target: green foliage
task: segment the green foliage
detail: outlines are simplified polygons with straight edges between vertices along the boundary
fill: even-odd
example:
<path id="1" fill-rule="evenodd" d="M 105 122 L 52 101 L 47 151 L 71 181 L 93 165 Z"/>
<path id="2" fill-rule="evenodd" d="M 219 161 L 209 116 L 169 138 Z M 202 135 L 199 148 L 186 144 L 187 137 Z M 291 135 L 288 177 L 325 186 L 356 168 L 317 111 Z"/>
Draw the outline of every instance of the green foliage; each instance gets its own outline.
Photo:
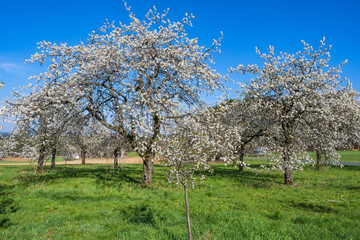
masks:
<path id="1" fill-rule="evenodd" d="M 124 165 L 123 170 L 115 170 L 105 165 L 60 165 L 55 169 L 40 175 L 34 174 L 31 166 L 0 166 L 0 183 L 2 191 L 1 199 L 9 199 L 3 202 L 4 206 L 13 210 L 2 212 L 0 216 L 8 222 L 0 229 L 0 239 L 187 239 L 185 210 L 183 194 L 183 189 L 179 186 L 169 184 L 166 179 L 168 168 L 156 165 L 152 186 L 142 187 L 138 181 L 142 172 L 142 165 Z M 283 186 L 283 174 L 276 172 L 254 172 L 246 171 L 240 175 L 235 168 L 214 164 L 214 174 L 207 174 L 207 180 L 197 188 L 189 191 L 190 204 L 194 239 L 357 239 L 360 234 L 359 226 L 360 222 L 360 166 L 346 166 L 342 168 L 325 168 L 320 172 L 311 167 L 302 172 L 295 172 L 297 182 L 292 186 Z M 258 168 L 266 161 L 251 161 L 253 167 Z"/>

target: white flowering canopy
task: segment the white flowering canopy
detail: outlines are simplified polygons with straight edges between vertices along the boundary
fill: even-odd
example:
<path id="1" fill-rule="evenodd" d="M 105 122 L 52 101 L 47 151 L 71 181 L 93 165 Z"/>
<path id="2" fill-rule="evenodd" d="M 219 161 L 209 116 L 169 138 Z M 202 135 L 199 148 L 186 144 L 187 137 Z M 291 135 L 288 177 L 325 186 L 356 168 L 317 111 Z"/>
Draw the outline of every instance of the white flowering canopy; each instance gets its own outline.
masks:
<path id="1" fill-rule="evenodd" d="M 192 15 L 187 15 L 180 21 L 172 22 L 167 18 L 168 10 L 161 14 L 157 11 L 155 7 L 148 12 L 144 21 L 139 20 L 125 3 L 131 21 L 128 25 L 120 23 L 118 27 L 113 23 L 106 22 L 99 30 L 91 33 L 87 42 L 72 46 L 65 44 L 54 44 L 46 41 L 40 42 L 38 47 L 42 51 L 33 55 L 29 61 L 43 63 L 48 62 L 49 66 L 47 72 L 34 77 L 43 83 L 44 87 L 58 87 L 65 88 L 63 92 L 71 92 L 72 101 L 82 104 L 83 109 L 89 113 L 106 127 L 126 137 L 128 141 L 143 159 L 154 158 L 154 144 L 161 130 L 162 124 L 170 118 L 182 118 L 183 111 L 201 103 L 201 94 L 212 92 L 221 86 L 220 80 L 221 76 L 211 67 L 213 52 L 219 52 L 218 48 L 221 39 L 215 40 L 210 48 L 206 48 L 198 44 L 197 38 L 189 38 L 185 30 L 186 25 L 191 26 Z M 153 160 L 144 160 L 146 162 Z"/>
<path id="2" fill-rule="evenodd" d="M 276 144 L 279 153 L 278 158 L 280 160 L 273 165 L 284 170 L 287 176 L 291 176 L 291 170 L 308 159 L 303 157 L 301 153 L 310 144 L 305 140 L 311 138 L 301 137 L 305 134 L 311 134 L 322 126 L 320 122 L 328 124 L 331 122 L 335 127 L 339 118 L 345 121 L 344 114 L 335 114 L 342 112 L 338 109 L 352 109 L 355 104 L 356 92 L 352 90 L 351 85 L 346 83 L 346 79 L 341 77 L 341 70 L 346 61 L 336 67 L 329 67 L 330 53 L 331 46 L 325 46 L 324 39 L 320 41 L 319 49 L 315 49 L 304 42 L 304 50 L 293 54 L 281 53 L 278 57 L 274 53 L 274 48 L 270 46 L 268 54 L 264 54 L 257 50 L 258 55 L 262 58 L 264 64 L 262 68 L 255 65 L 245 67 L 241 65 L 236 69 L 232 69 L 232 72 L 249 73 L 256 76 L 245 85 L 245 97 L 251 99 L 263 109 L 269 109 L 265 112 L 272 113 L 266 117 L 271 121 L 271 132 L 269 136 Z M 335 128 L 331 132 L 338 135 L 340 128 Z M 311 124 L 309 123 L 317 118 L 317 124 Z M 292 182 L 292 177 L 289 177 L 289 182 Z"/>

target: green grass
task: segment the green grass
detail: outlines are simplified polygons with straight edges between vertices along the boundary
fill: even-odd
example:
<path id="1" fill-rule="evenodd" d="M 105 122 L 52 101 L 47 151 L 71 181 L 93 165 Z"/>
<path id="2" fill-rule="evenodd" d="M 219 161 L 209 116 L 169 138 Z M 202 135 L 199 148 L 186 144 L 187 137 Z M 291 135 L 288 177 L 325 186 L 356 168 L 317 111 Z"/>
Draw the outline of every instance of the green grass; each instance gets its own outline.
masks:
<path id="1" fill-rule="evenodd" d="M 30 163 L 27 161 L 20 161 L 2 160 L 4 161 L 0 161 L 0 166 L 1 164 L 16 163 Z M 127 153 L 129 157 L 136 157 L 139 155 L 135 152 L 129 152 Z M 61 162 L 65 161 L 64 157 L 57 157 L 55 161 L 56 162 Z M 45 162 L 50 163 L 51 163 L 51 159 L 49 159 Z M 70 161 L 72 160 L 67 160 Z"/>
<path id="2" fill-rule="evenodd" d="M 250 159 L 248 160 L 252 160 L 265 159 L 269 157 L 265 156 L 262 155 L 258 157 L 256 156 L 244 156 L 245 160 Z"/>
<path id="3" fill-rule="evenodd" d="M 1 161 L 0 162 L 0 166 L 1 164 L 16 163 L 30 163 L 26 161 L 13 161 L 3 160 Z"/>
<path id="4" fill-rule="evenodd" d="M 340 161 L 343 162 L 360 162 L 360 151 L 338 151 L 338 152 L 341 156 Z M 316 159 L 316 153 L 314 152 L 309 152 L 309 154 L 315 161 Z"/>
<path id="5" fill-rule="evenodd" d="M 338 151 L 338 153 L 342 156 L 340 161 L 347 162 L 360 162 L 360 151 Z"/>
<path id="6" fill-rule="evenodd" d="M 360 151 L 338 151 L 338 152 L 341 156 L 340 161 L 343 162 L 360 162 Z M 245 156 L 246 159 L 256 160 L 257 159 L 262 159 L 266 158 L 266 156 L 254 157 Z M 314 152 L 309 152 L 309 154 L 315 161 L 316 159 L 316 153 Z"/>
<path id="7" fill-rule="evenodd" d="M 125 165 L 122 170 L 116 171 L 105 165 L 61 165 L 38 176 L 30 166 L 0 166 L 0 239 L 187 239 L 183 191 L 181 187 L 166 182 L 167 168 L 156 165 L 153 180 L 153 186 L 141 188 L 140 183 L 142 168 L 141 164 Z M 347 166 L 343 168 L 324 168 L 320 173 L 309 167 L 303 172 L 294 172 L 295 185 L 291 186 L 282 185 L 282 174 L 277 172 L 247 172 L 240 174 L 234 168 L 216 164 L 214 174 L 207 174 L 207 180 L 197 188 L 189 191 L 190 205 L 194 239 L 360 239 L 360 166 Z M 252 161 L 252 167 L 259 167 L 260 161 Z"/>
<path id="8" fill-rule="evenodd" d="M 131 152 L 127 152 L 129 158 L 130 157 L 135 157 L 140 156 L 136 153 L 138 152 L 133 152 L 135 151 Z"/>

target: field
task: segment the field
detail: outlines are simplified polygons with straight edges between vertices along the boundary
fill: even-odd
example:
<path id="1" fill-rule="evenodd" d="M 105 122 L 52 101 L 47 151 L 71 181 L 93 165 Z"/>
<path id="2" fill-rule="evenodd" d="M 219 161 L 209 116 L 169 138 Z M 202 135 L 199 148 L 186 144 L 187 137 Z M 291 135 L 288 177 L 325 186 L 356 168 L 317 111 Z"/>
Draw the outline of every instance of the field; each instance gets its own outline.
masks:
<path id="1" fill-rule="evenodd" d="M 340 161 L 343 162 L 360 162 L 360 151 L 338 151 L 338 152 L 341 156 Z M 314 162 L 316 159 L 316 153 L 314 152 L 308 152 L 310 156 L 314 159 Z M 259 159 L 256 157 L 245 157 L 248 159 Z M 265 158 L 265 156 L 261 156 L 260 159 Z"/>
<path id="2" fill-rule="evenodd" d="M 360 162 L 360 151 L 340 151 L 338 152 L 341 156 L 341 160 L 339 161 L 346 162 Z M 10 158 L 0 162 L 0 166 L 1 164 L 20 163 L 28 163 L 28 162 L 21 159 L 18 159 L 15 161 Z M 267 158 L 265 156 L 255 157 L 246 156 L 245 159 L 248 160 L 255 160 Z M 128 157 L 138 157 L 138 154 L 135 152 L 129 152 L 127 153 Z M 309 155 L 315 160 L 316 160 L 316 156 L 315 152 L 309 152 Z M 61 157 L 57 157 L 55 162 L 63 162 L 65 158 Z M 50 160 L 45 161 L 49 164 L 50 164 L 51 160 Z M 111 163 L 111 159 L 109 159 L 108 163 Z M 253 161 L 249 161 L 250 164 Z"/>
<path id="3" fill-rule="evenodd" d="M 26 160 L 21 158 L 8 158 L 1 161 L 0 160 L 0 165 L 2 164 L 19 163 L 28 163 L 30 162 Z M 129 152 L 127 153 L 128 157 L 138 157 L 138 154 L 135 152 Z M 65 161 L 64 157 L 57 157 L 55 161 L 56 162 L 63 162 Z M 51 163 L 51 159 L 47 159 L 45 162 L 49 164 Z M 71 162 L 73 160 L 68 160 L 68 162 Z M 109 159 L 110 161 L 108 162 L 111 162 L 111 159 Z"/>
<path id="4" fill-rule="evenodd" d="M 340 162 L 360 162 L 360 151 L 338 151 L 338 152 L 341 156 Z M 311 156 L 315 159 L 316 159 L 316 157 L 315 153 L 310 153 Z"/>
<path id="5" fill-rule="evenodd" d="M 166 179 L 167 168 L 156 165 L 152 187 L 142 187 L 140 183 L 142 168 L 141 164 L 128 164 L 115 171 L 107 165 L 60 165 L 54 170 L 49 170 L 41 175 L 35 175 L 31 166 L 0 166 L 0 239 L 187 239 L 183 191 L 181 187 L 169 184 Z M 325 168 L 319 172 L 310 167 L 301 172 L 295 172 L 294 177 L 295 183 L 292 187 L 283 185 L 282 174 L 277 172 L 254 172 L 250 171 L 240 174 L 232 167 L 216 164 L 214 174 L 208 174 L 205 182 L 189 192 L 194 239 L 360 239 L 360 166 L 347 166 L 343 168 Z M 263 161 L 251 161 L 253 166 L 258 167 Z"/>

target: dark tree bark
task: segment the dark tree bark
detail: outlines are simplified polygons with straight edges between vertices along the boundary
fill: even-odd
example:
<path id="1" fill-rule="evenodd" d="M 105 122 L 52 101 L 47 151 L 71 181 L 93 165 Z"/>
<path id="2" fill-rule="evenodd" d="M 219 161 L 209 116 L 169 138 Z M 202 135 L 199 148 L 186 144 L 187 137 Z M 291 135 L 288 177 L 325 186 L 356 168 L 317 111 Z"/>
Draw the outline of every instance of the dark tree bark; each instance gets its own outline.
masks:
<path id="1" fill-rule="evenodd" d="M 289 185 L 293 184 L 293 181 L 292 172 L 291 168 L 285 167 L 284 174 L 284 184 Z"/>
<path id="2" fill-rule="evenodd" d="M 87 151 L 85 149 L 81 149 L 81 164 L 85 164 L 86 154 Z"/>
<path id="3" fill-rule="evenodd" d="M 54 147 L 52 150 L 52 154 L 51 165 L 51 169 L 55 169 L 55 165 L 56 155 L 57 149 Z"/>
<path id="4" fill-rule="evenodd" d="M 238 159 L 234 158 L 233 163 L 233 167 L 236 168 L 237 164 L 237 160 Z"/>
<path id="5" fill-rule="evenodd" d="M 284 171 L 284 184 L 289 185 L 293 184 L 292 169 L 292 168 L 289 155 L 291 143 L 291 131 L 293 124 L 293 123 L 289 122 L 291 123 L 282 123 L 282 128 L 284 136 L 283 144 L 284 148 L 283 151 Z"/>
<path id="6" fill-rule="evenodd" d="M 288 157 L 288 152 L 286 149 L 284 152 L 284 184 L 289 185 L 293 184 L 292 169 L 290 162 L 289 155 Z"/>
<path id="7" fill-rule="evenodd" d="M 188 232 L 188 236 L 189 240 L 190 240 L 194 239 L 192 237 L 191 224 L 190 217 L 190 213 L 188 199 L 187 185 L 185 183 L 184 186 L 184 190 L 185 200 L 186 212 L 187 224 Z"/>
<path id="8" fill-rule="evenodd" d="M 243 143 L 240 147 L 240 153 L 239 157 L 240 161 L 239 168 L 239 172 L 243 172 L 244 170 L 244 160 L 245 150 L 245 146 Z"/>
<path id="9" fill-rule="evenodd" d="M 316 152 L 316 160 L 317 158 L 316 163 L 316 169 L 317 171 L 321 170 L 322 166 L 321 160 L 322 156 L 322 151 L 319 149 L 317 149 Z"/>
<path id="10" fill-rule="evenodd" d="M 116 147 L 114 151 L 114 168 L 117 169 L 118 167 L 119 152 L 120 148 L 118 147 Z"/>
<path id="11" fill-rule="evenodd" d="M 147 149 L 145 153 L 142 157 L 143 161 L 143 170 L 142 181 L 142 185 L 151 185 L 152 179 L 152 175 L 154 172 L 153 166 L 153 162 L 155 158 L 155 153 L 153 149 L 152 148 L 152 144 L 157 138 L 160 133 L 160 127 L 161 125 L 159 116 L 155 113 L 153 115 L 153 134 L 151 138 L 148 142 L 147 145 Z"/>
<path id="12" fill-rule="evenodd" d="M 36 173 L 39 174 L 43 173 L 43 167 L 45 155 L 45 146 L 41 146 L 40 150 L 39 151 L 38 162 L 36 170 Z"/>
<path id="13" fill-rule="evenodd" d="M 143 160 L 143 168 L 142 181 L 142 185 L 151 185 L 152 179 L 153 168 L 153 164 L 154 154 L 150 153 L 151 154 L 145 154 Z"/>
<path id="14" fill-rule="evenodd" d="M 261 129 L 255 132 L 251 135 L 248 136 L 241 142 L 239 152 L 239 161 L 240 159 L 239 168 L 239 172 L 243 172 L 244 170 L 244 163 L 245 149 L 246 145 L 252 141 L 255 138 L 259 137 L 263 135 L 264 129 Z M 233 166 L 236 167 L 236 165 Z"/>

